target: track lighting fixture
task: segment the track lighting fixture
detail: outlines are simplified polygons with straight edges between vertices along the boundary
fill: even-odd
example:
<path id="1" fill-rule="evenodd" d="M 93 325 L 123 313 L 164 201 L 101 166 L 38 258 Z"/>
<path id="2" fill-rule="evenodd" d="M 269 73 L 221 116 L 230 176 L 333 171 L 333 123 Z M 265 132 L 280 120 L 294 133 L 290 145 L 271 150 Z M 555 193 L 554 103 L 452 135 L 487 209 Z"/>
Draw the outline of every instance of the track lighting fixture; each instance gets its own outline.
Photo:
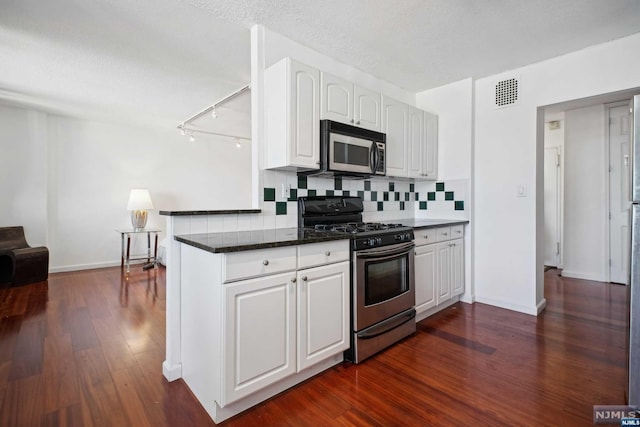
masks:
<path id="1" fill-rule="evenodd" d="M 214 119 L 218 117 L 217 112 L 215 107 L 214 106 L 211 112 L 212 118 L 214 118 Z"/>
<path id="2" fill-rule="evenodd" d="M 239 148 L 241 147 L 240 140 L 240 139 L 236 137 L 235 139 L 236 143 L 236 147 Z"/>
<path id="3" fill-rule="evenodd" d="M 193 132 L 191 132 L 189 138 L 190 142 L 194 142 L 195 140 L 195 138 Z"/>

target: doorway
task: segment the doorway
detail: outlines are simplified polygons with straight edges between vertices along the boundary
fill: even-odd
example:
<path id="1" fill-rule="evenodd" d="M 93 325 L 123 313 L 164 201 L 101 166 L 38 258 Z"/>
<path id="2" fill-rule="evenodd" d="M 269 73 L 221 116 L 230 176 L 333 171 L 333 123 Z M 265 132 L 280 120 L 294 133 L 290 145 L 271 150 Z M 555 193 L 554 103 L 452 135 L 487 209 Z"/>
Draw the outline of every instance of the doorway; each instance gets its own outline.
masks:
<path id="1" fill-rule="evenodd" d="M 630 231 L 629 218 L 629 183 L 631 118 L 629 112 L 628 100 L 632 94 L 618 94 L 563 103 L 544 109 L 544 144 L 541 151 L 542 169 L 544 173 L 543 214 L 543 234 L 539 242 L 544 245 L 540 252 L 543 266 L 560 268 L 564 276 L 602 282 L 628 283 Z M 559 137 L 555 142 L 552 131 Z"/>

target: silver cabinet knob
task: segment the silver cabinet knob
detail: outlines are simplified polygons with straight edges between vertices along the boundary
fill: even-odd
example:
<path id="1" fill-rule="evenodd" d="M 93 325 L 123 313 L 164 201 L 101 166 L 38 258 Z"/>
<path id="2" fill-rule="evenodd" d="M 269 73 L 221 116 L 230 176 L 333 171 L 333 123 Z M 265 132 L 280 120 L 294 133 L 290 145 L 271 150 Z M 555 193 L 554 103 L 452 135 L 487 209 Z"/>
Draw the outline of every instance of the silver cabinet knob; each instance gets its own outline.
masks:
<path id="1" fill-rule="evenodd" d="M 263 265 L 267 266 L 268 264 L 269 266 L 269 261 L 268 260 L 264 260 L 263 263 Z"/>
<path id="2" fill-rule="evenodd" d="M 428 239 L 430 237 L 428 235 L 424 235 L 424 239 Z"/>
<path id="3" fill-rule="evenodd" d="M 356 124 L 359 125 L 360 125 L 360 121 L 356 121 Z"/>
<path id="4" fill-rule="evenodd" d="M 445 232 L 444 233 L 443 231 L 443 235 L 446 236 L 449 234 Z"/>
<path id="5" fill-rule="evenodd" d="M 330 251 L 326 251 L 325 254 L 326 256 L 330 256 L 331 254 L 331 252 Z"/>
<path id="6" fill-rule="evenodd" d="M 301 280 L 306 281 L 307 281 L 307 276 L 303 276 L 302 275 Z"/>
<path id="7" fill-rule="evenodd" d="M 351 118 L 350 123 L 352 123 L 353 125 L 354 121 L 353 118 L 352 120 Z"/>
<path id="8" fill-rule="evenodd" d="M 297 279 L 296 277 L 293 277 L 291 280 L 292 283 L 296 283 Z"/>

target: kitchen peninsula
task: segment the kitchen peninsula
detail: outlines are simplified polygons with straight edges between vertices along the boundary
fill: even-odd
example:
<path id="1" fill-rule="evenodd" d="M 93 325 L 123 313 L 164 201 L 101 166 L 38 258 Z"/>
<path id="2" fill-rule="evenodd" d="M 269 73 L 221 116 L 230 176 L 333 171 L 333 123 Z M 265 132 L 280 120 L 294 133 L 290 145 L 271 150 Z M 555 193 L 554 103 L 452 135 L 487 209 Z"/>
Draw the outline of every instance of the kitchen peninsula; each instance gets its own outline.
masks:
<path id="1" fill-rule="evenodd" d="M 168 380 L 183 378 L 215 422 L 220 422 L 344 360 L 343 351 L 349 348 L 350 308 L 350 234 L 291 228 L 236 231 L 249 225 L 261 211 L 245 211 L 161 211 L 167 218 L 168 241 L 167 250 L 167 357 L 163 365 L 163 373 Z M 452 220 L 406 220 L 409 226 L 435 229 L 468 222 Z"/>

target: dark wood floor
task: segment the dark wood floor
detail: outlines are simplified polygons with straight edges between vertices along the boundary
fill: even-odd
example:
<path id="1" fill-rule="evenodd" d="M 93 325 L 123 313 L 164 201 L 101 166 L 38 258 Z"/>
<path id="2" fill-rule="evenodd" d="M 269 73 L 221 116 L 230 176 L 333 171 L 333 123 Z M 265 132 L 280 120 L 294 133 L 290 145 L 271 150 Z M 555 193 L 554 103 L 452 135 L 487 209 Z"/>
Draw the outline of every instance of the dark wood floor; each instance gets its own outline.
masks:
<path id="1" fill-rule="evenodd" d="M 560 278 L 553 269 L 544 275 L 548 309 L 538 318 L 480 304 L 457 304 L 418 324 L 418 333 L 360 365 L 342 364 L 224 423 L 229 426 L 281 425 L 290 426 L 333 425 L 379 426 L 403 425 L 537 425 L 592 425 L 592 405 L 624 404 L 625 346 L 624 314 L 626 294 L 624 286 Z M 169 384 L 161 375 L 161 364 L 164 358 L 165 318 L 165 269 L 144 272 L 136 266 L 128 280 L 123 279 L 119 268 L 52 274 L 47 282 L 0 290 L 0 426 L 112 425 L 117 426 L 206 426 L 214 425 L 181 380 Z"/>

